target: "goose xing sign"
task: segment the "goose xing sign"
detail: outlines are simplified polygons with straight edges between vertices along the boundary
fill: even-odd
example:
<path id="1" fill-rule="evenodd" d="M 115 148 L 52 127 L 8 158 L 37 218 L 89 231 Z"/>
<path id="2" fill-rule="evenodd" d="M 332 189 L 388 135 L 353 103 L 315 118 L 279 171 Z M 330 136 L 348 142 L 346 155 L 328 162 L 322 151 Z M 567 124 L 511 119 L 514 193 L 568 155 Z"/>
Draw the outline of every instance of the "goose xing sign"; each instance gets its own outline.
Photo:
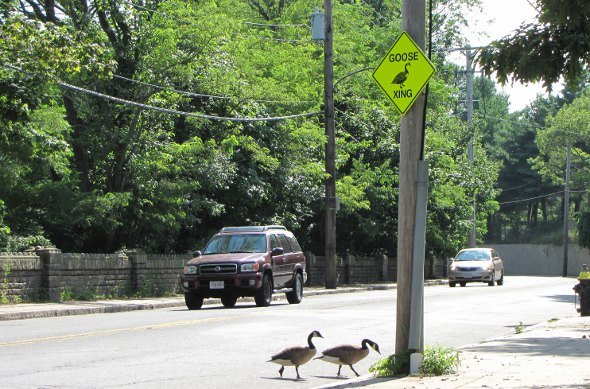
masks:
<path id="1" fill-rule="evenodd" d="M 402 115 L 406 114 L 426 85 L 436 70 L 433 65 L 407 33 L 403 31 L 390 50 L 372 74 L 373 78 L 380 87 L 393 103 L 397 109 Z"/>

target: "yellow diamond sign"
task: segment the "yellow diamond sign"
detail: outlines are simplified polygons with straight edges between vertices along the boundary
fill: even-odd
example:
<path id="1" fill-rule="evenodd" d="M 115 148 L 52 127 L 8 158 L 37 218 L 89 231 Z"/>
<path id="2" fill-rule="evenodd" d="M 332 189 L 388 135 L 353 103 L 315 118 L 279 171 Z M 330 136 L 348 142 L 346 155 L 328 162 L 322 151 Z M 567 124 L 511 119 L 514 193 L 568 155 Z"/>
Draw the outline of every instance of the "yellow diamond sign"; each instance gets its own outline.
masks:
<path id="1" fill-rule="evenodd" d="M 398 38 L 390 50 L 372 74 L 373 78 L 393 103 L 398 110 L 402 115 L 406 114 L 435 72 L 434 66 L 408 34 L 404 30 Z"/>

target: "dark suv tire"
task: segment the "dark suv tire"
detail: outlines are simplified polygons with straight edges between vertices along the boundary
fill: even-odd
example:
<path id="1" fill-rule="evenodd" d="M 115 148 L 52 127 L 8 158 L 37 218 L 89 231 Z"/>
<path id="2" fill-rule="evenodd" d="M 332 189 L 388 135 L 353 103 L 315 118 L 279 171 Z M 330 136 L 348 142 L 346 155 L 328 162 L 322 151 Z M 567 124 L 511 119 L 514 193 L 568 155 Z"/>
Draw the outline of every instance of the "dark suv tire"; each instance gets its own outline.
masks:
<path id="1" fill-rule="evenodd" d="M 286 293 L 287 301 L 291 304 L 298 304 L 302 301 L 303 293 L 303 281 L 301 273 L 297 273 L 294 280 L 293 279 L 292 291 Z"/>
<path id="2" fill-rule="evenodd" d="M 188 309 L 191 310 L 196 310 L 201 309 L 201 308 L 203 304 L 203 297 L 197 294 L 193 293 L 185 293 L 185 303 Z"/>
<path id="3" fill-rule="evenodd" d="M 224 307 L 230 308 L 234 307 L 237 301 L 238 296 L 223 296 L 225 297 L 221 297 L 221 301 Z"/>
<path id="4" fill-rule="evenodd" d="M 273 285 L 271 278 L 269 274 L 264 274 L 262 281 L 262 285 L 258 292 L 256 293 L 255 298 L 255 302 L 258 307 L 266 307 L 270 305 L 272 300 Z"/>

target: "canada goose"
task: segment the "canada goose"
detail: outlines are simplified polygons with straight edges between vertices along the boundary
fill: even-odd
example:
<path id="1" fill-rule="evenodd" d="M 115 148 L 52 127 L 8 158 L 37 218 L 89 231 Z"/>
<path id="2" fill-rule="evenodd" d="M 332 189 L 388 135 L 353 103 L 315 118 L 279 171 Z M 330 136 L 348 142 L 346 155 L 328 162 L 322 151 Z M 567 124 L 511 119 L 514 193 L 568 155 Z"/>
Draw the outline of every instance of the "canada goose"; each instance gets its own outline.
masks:
<path id="1" fill-rule="evenodd" d="M 410 63 L 407 63 L 404 67 L 404 71 L 397 74 L 394 79 L 393 78 L 392 84 L 399 84 L 401 89 L 403 87 L 409 73 L 408 68 L 409 65 L 410 67 Z"/>
<path id="2" fill-rule="evenodd" d="M 348 365 L 356 375 L 358 377 L 359 375 L 353 367 L 353 365 L 363 359 L 368 355 L 369 351 L 368 345 L 380 354 L 378 345 L 374 342 L 368 339 L 362 339 L 361 346 L 347 345 L 341 345 L 323 351 L 321 356 L 314 358 L 339 365 L 337 376 L 340 376 L 341 369 L 342 365 Z"/>
<path id="3" fill-rule="evenodd" d="M 308 362 L 316 353 L 316 348 L 312 342 L 312 337 L 318 337 L 323 338 L 319 331 L 315 330 L 308 335 L 307 343 L 308 341 L 308 346 L 295 346 L 287 348 L 280 352 L 272 356 L 268 362 L 276 363 L 281 365 L 279 372 L 282 379 L 284 366 L 295 366 L 297 376 L 297 380 L 301 378 L 298 371 L 298 367 Z"/>

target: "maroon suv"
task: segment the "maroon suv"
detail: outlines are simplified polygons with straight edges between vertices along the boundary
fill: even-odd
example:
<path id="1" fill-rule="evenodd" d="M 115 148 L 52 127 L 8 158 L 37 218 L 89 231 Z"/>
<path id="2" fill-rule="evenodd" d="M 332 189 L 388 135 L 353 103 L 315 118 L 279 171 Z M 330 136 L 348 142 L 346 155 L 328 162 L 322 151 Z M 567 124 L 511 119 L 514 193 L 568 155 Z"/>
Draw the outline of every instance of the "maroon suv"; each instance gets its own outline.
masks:
<path id="1" fill-rule="evenodd" d="M 203 250 L 195 252 L 195 257 L 185 264 L 181 280 L 181 284 L 188 309 L 200 309 L 205 298 L 220 298 L 225 307 L 234 307 L 238 297 L 254 297 L 257 306 L 268 306 L 272 302 L 272 293 L 285 293 L 289 303 L 296 304 L 301 302 L 303 294 L 303 285 L 307 278 L 305 257 L 294 235 L 283 226 L 251 226 L 247 227 L 226 227 L 212 237 Z"/>

